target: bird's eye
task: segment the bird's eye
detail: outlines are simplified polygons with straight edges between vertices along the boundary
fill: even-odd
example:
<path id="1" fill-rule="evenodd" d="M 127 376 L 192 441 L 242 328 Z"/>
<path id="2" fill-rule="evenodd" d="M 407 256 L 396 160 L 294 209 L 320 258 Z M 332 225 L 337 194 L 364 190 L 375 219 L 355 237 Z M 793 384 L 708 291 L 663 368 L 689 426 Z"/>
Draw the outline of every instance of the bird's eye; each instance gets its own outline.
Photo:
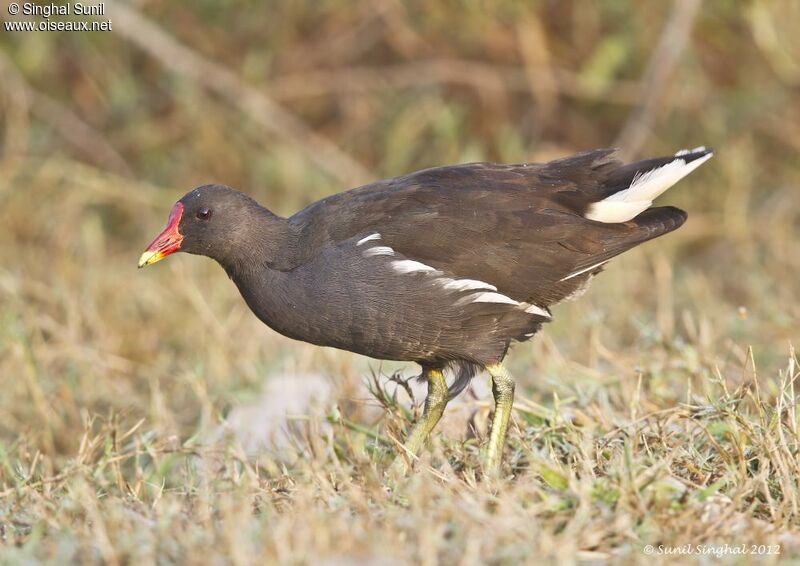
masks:
<path id="1" fill-rule="evenodd" d="M 197 211 L 196 216 L 198 219 L 202 220 L 206 220 L 210 219 L 212 215 L 212 211 L 208 208 L 202 208 Z"/>

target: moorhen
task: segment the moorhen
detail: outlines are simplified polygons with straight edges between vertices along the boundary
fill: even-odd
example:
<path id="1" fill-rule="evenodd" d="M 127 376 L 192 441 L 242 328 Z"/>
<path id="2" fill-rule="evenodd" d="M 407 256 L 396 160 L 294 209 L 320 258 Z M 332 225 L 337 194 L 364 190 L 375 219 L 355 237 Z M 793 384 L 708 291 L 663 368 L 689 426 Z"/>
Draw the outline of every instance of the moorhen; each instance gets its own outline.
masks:
<path id="1" fill-rule="evenodd" d="M 326 197 L 288 218 L 277 216 L 247 196 L 224 185 L 204 185 L 189 192 L 173 206 L 166 227 L 140 257 L 139 267 L 150 265 L 177 251 L 209 256 L 223 267 L 254 314 L 272 329 L 294 339 L 354 352 L 375 358 L 418 362 L 429 387 L 423 414 L 404 444 L 405 451 L 415 455 L 440 418 L 449 399 L 459 393 L 480 369 L 490 373 L 495 406 L 489 439 L 483 454 L 485 473 L 498 470 L 513 401 L 514 381 L 502 364 L 511 343 L 529 340 L 551 317 L 550 307 L 579 294 L 610 259 L 636 246 L 681 227 L 688 215 L 675 207 L 649 208 L 656 197 L 713 156 L 711 150 L 700 147 L 668 156 L 623 165 L 613 149 L 594 150 L 542 164 L 509 165 L 476 163 L 431 168 Z M 452 369 L 456 378 L 448 389 L 443 370 Z"/>

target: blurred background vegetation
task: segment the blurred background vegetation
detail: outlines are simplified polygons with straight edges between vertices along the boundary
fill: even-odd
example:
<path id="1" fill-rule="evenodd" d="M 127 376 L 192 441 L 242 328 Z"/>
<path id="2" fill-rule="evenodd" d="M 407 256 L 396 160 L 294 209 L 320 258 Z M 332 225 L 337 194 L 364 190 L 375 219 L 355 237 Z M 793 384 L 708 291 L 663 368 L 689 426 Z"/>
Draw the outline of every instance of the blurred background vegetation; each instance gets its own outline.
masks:
<path id="1" fill-rule="evenodd" d="M 192 186 L 218 181 L 245 191 L 279 214 L 287 215 L 324 196 L 360 184 L 430 166 L 476 160 L 507 162 L 541 161 L 596 147 L 619 146 L 628 158 L 642 158 L 700 145 L 715 147 L 718 156 L 663 199 L 689 211 L 690 221 L 679 231 L 616 260 L 581 301 L 556 308 L 556 319 L 534 343 L 515 348 L 510 359 L 525 396 L 550 406 L 553 394 L 586 402 L 630 394 L 637 376 L 646 378 L 640 397 L 669 405 L 705 394 L 710 375 L 735 387 L 758 369 L 775 381 L 800 334 L 800 158 L 800 3 L 790 0 L 637 2 L 503 1 L 499 2 L 290 0 L 169 2 L 145 0 L 129 4 L 105 3 L 114 31 L 102 33 L 0 32 L 0 441 L 5 489 L 36 478 L 64 478 L 118 448 L 103 431 L 140 427 L 134 436 L 152 449 L 151 483 L 140 489 L 156 498 L 157 484 L 179 486 L 187 478 L 168 474 L 175 461 L 161 455 L 214 427 L 235 403 L 253 396 L 271 374 L 321 372 L 343 382 L 358 382 L 376 362 L 292 342 L 262 327 L 248 312 L 222 272 L 206 260 L 177 256 L 147 272 L 136 272 L 137 256 L 164 222 L 170 205 Z M 24 541 L 46 511 L 30 493 L 15 536 Z M 109 459 L 94 476 L 135 483 L 134 467 L 114 471 Z M 81 460 L 92 433 L 101 439 L 93 455 Z M 115 552 L 99 546 L 105 559 Z M 0 2 L 6 22 L 8 2 Z"/>

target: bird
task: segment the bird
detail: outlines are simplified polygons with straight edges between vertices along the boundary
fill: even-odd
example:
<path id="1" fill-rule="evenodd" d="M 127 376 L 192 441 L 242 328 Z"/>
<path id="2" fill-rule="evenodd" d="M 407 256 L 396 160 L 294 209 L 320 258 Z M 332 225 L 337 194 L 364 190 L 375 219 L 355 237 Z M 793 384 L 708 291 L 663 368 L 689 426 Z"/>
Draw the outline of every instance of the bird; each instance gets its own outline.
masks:
<path id="1" fill-rule="evenodd" d="M 290 217 L 278 216 L 243 193 L 221 184 L 208 184 L 189 191 L 171 209 L 166 226 L 140 256 L 139 268 L 151 265 L 178 251 L 206 256 L 219 263 L 236 286 L 246 304 L 263 323 L 289 338 L 380 359 L 418 363 L 428 390 L 421 415 L 404 441 L 399 454 L 417 456 L 441 417 L 449 400 L 466 388 L 472 378 L 483 370 L 490 375 L 495 406 L 488 436 L 481 449 L 482 472 L 488 476 L 499 474 L 516 384 L 503 362 L 511 345 L 528 341 L 553 317 L 551 307 L 581 294 L 612 258 L 643 243 L 678 229 L 687 219 L 687 212 L 671 206 L 652 207 L 655 198 L 712 157 L 714 151 L 703 146 L 666 156 L 629 163 L 622 162 L 617 149 L 595 149 L 544 163 L 501 164 L 478 162 L 430 168 L 334 194 L 309 205 Z M 456 376 L 449 386 L 444 372 Z"/>

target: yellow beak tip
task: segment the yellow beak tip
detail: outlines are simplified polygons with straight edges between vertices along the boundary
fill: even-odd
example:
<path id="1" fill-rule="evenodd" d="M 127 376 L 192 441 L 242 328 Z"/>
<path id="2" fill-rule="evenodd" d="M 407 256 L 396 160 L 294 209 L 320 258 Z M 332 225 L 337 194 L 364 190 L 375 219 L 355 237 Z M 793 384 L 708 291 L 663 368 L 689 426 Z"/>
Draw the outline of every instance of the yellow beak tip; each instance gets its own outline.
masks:
<path id="1" fill-rule="evenodd" d="M 164 257 L 157 252 L 150 251 L 146 251 L 140 256 L 138 264 L 138 268 L 142 268 L 157 262 Z"/>

